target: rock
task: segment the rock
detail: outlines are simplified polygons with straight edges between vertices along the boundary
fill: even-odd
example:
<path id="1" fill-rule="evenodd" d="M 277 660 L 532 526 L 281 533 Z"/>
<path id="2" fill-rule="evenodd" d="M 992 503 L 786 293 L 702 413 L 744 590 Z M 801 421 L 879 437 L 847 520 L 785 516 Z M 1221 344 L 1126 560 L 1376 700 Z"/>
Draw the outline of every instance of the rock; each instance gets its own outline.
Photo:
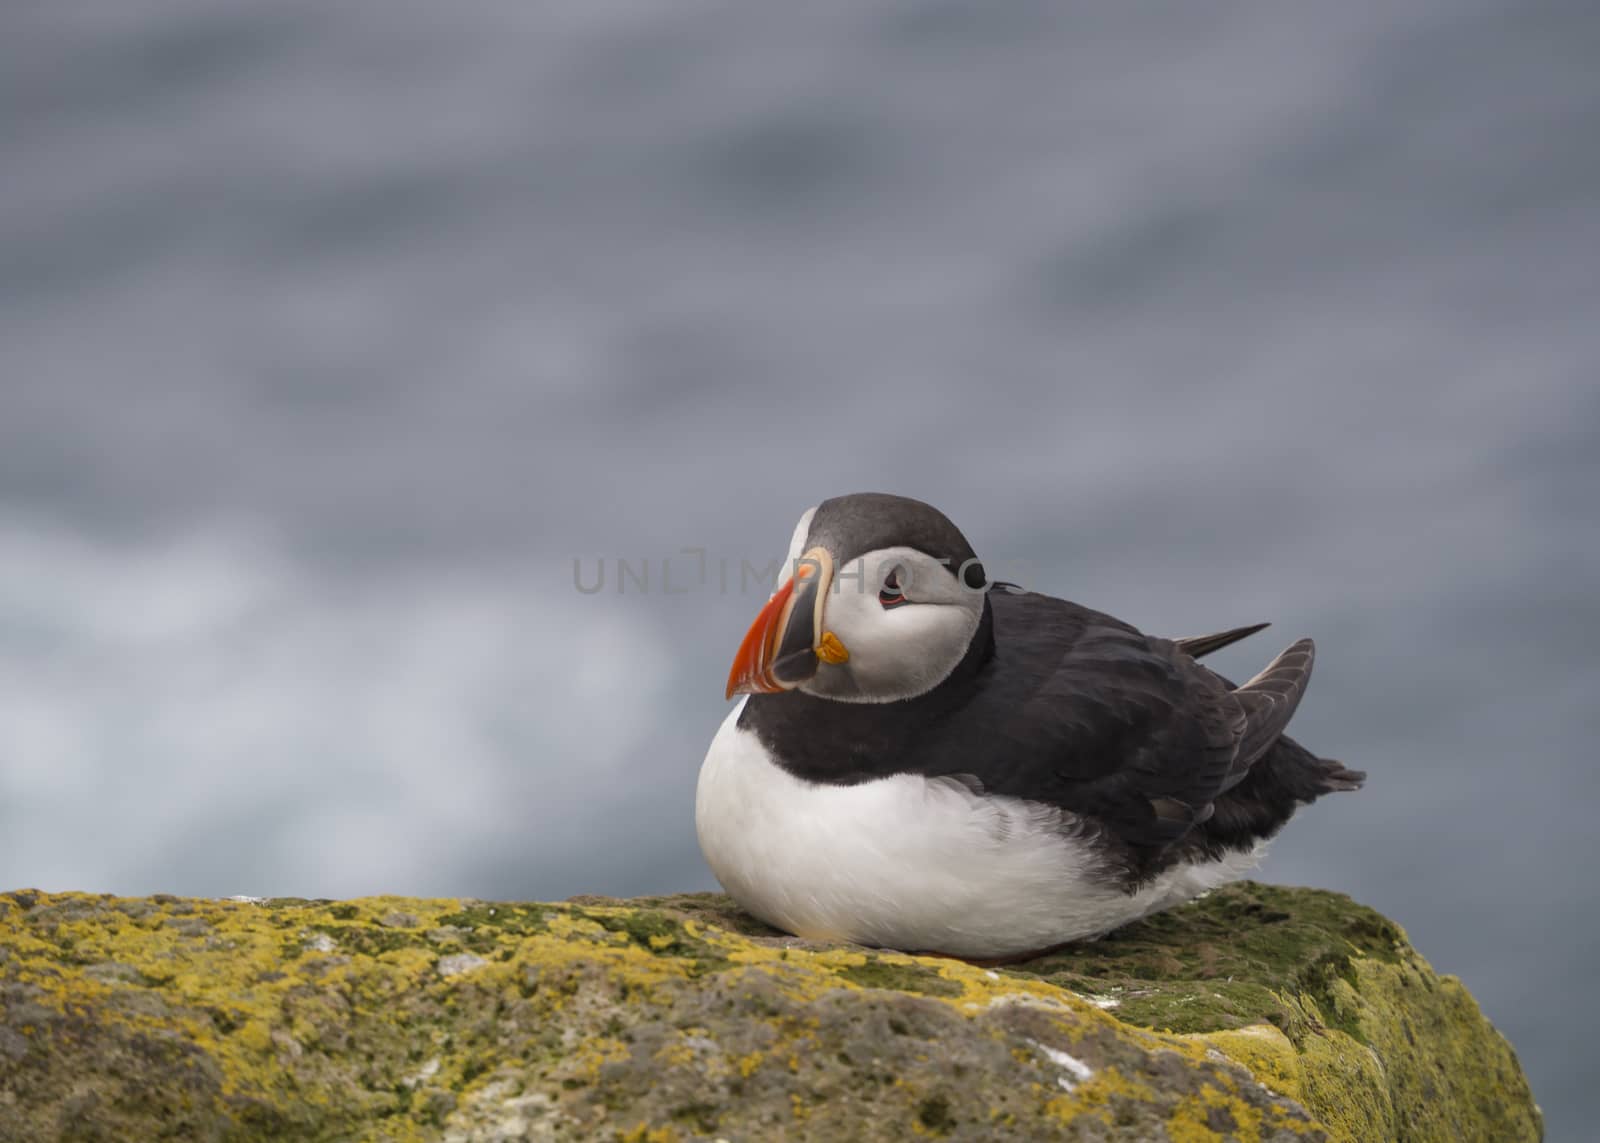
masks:
<path id="1" fill-rule="evenodd" d="M 1541 1121 L 1513 1052 L 1455 978 L 1437 976 L 1391 921 L 1334 893 L 1242 883 L 1096 942 L 1009 969 L 990 970 L 955 961 L 795 940 L 763 927 L 716 894 L 538 904 L 385 898 L 351 901 L 125 899 L 25 891 L 0 896 L 0 1139 L 139 1139 L 628 1140 L 897 1140 L 912 1136 L 961 1140 L 1328 1140 L 1538 1139 Z"/>

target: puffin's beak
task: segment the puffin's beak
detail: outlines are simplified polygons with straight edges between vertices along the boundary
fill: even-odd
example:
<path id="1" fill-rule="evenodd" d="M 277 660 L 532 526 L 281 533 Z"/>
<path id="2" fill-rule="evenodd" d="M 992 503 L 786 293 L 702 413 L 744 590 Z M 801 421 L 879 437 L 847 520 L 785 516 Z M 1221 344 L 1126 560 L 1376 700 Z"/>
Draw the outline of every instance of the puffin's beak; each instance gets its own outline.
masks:
<path id="1" fill-rule="evenodd" d="M 814 546 L 799 559 L 794 574 L 773 594 L 745 635 L 729 673 L 725 697 L 743 693 L 774 693 L 792 689 L 813 676 L 820 661 L 844 662 L 849 656 L 836 636 L 823 631 L 823 608 L 833 576 L 833 559 L 826 549 Z"/>

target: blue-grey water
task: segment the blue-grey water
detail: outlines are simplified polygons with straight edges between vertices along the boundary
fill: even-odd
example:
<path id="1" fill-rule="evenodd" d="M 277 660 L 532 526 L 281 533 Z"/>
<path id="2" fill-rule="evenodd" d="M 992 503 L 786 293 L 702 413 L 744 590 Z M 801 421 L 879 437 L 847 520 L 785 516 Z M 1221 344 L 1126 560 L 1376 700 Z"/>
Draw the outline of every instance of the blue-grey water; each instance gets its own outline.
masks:
<path id="1" fill-rule="evenodd" d="M 831 493 L 884 488 L 936 502 L 1011 576 L 1173 635 L 1270 618 L 1276 627 L 1221 658 L 1246 675 L 1297 634 L 1319 640 L 1318 673 L 1294 725 L 1303 742 L 1372 773 L 1368 789 L 1306 810 L 1277 842 L 1266 876 L 1345 890 L 1396 917 L 1440 970 L 1459 973 L 1519 1049 L 1557 1140 L 1586 1137 L 1595 995 L 1600 600 L 1600 10 L 1591 4 L 1472 0 L 1339 4 L 817 3 L 763 6 L 599 0 L 563 4 L 176 0 L 21 0 L 0 8 L 0 884 L 118 891 L 343 895 L 376 891 L 541 897 L 710 887 L 692 835 L 692 787 L 734 647 L 765 593 L 737 573 L 781 554 L 800 511 Z"/>

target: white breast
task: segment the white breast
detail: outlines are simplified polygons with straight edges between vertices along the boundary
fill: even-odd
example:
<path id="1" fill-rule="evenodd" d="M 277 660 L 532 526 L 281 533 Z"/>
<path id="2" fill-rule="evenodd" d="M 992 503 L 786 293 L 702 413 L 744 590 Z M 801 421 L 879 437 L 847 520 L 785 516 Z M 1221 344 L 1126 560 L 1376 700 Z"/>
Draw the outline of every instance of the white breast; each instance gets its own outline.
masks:
<path id="1" fill-rule="evenodd" d="M 1021 799 L 978 795 L 956 780 L 902 774 L 851 786 L 816 784 L 794 777 L 771 760 L 754 734 L 737 727 L 742 701 L 722 724 L 701 766 L 695 820 L 703 854 L 720 883 L 745 909 L 771 924 L 799 936 L 980 958 L 1014 955 L 1103 933 L 1242 875 L 1260 853 L 1171 870 L 1132 895 L 1096 877 L 1093 851 L 1072 836 L 1062 810 Z"/>

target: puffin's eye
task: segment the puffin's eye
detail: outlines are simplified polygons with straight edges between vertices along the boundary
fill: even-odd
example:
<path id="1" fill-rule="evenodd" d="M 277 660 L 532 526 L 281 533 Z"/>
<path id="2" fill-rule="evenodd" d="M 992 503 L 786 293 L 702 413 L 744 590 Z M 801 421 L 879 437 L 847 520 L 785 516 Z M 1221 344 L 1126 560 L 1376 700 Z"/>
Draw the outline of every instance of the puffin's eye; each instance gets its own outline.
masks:
<path id="1" fill-rule="evenodd" d="M 904 592 L 901 582 L 900 573 L 901 569 L 897 565 L 885 578 L 879 596 L 880 603 L 884 609 L 890 609 L 909 602 Z"/>

